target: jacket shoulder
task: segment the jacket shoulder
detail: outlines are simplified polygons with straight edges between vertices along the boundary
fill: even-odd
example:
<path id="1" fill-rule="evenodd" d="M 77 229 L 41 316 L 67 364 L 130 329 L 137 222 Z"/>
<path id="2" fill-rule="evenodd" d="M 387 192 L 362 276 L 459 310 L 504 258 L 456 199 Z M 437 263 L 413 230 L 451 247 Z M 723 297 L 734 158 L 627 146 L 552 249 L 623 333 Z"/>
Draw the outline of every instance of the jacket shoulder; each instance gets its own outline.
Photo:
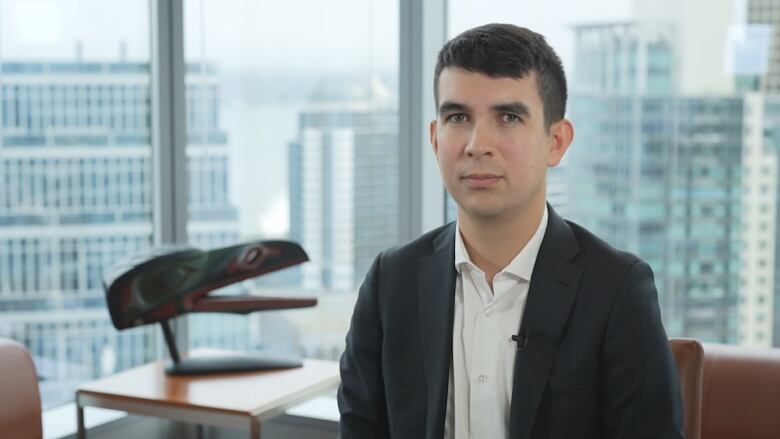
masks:
<path id="1" fill-rule="evenodd" d="M 618 271 L 627 270 L 636 264 L 644 261 L 636 255 L 630 252 L 623 250 L 617 248 L 598 237 L 585 228 L 572 221 L 566 220 L 567 225 L 570 227 L 576 238 L 580 247 L 580 253 L 577 258 L 582 261 L 594 262 L 601 266 L 611 267 L 611 271 Z"/>
<path id="2" fill-rule="evenodd" d="M 454 237 L 455 223 L 452 222 L 429 231 L 418 237 L 405 243 L 390 248 L 382 252 L 380 256 L 383 263 L 390 262 L 411 261 L 415 263 L 418 259 L 431 253 L 441 246 L 446 246 L 450 241 L 454 244 Z"/>

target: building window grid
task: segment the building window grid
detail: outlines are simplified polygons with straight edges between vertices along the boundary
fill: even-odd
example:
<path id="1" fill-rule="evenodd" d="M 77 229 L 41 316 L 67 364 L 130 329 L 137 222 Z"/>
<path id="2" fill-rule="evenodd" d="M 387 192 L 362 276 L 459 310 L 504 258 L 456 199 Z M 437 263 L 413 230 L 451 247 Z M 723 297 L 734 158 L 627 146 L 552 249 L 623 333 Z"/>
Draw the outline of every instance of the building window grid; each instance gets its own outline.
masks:
<path id="1" fill-rule="evenodd" d="M 33 86 L 27 86 L 28 102 L 28 119 L 29 121 L 28 132 L 38 131 L 39 109 L 37 87 Z"/>
<path id="2" fill-rule="evenodd" d="M 17 96 L 18 115 L 17 124 L 20 133 L 24 132 L 26 127 L 27 113 L 27 109 L 29 100 L 26 92 L 27 86 L 19 86 Z"/>
<path id="3" fill-rule="evenodd" d="M 139 88 L 139 93 L 137 105 L 136 107 L 139 115 L 139 131 L 146 132 L 150 131 L 149 120 L 151 116 L 150 93 L 150 86 L 147 84 Z"/>
<path id="4" fill-rule="evenodd" d="M 27 184 L 25 176 L 29 176 L 28 161 L 22 159 L 19 163 L 19 173 L 20 175 L 18 189 L 19 187 L 19 197 L 15 205 L 19 207 L 21 211 L 25 211 L 30 197 L 29 192 L 30 189 L 29 184 Z"/>
<path id="5" fill-rule="evenodd" d="M 117 169 L 115 177 L 117 179 L 119 198 L 119 202 L 118 206 L 124 206 L 131 207 L 131 199 L 130 194 L 132 190 L 130 186 L 129 175 L 130 166 L 126 161 L 119 159 L 114 162 Z"/>
<path id="6" fill-rule="evenodd" d="M 105 183 L 105 187 L 104 191 L 105 195 L 105 206 L 117 206 L 121 205 L 120 202 L 121 190 L 118 186 L 116 181 L 117 177 L 115 162 L 109 159 L 104 159 L 103 168 L 103 174 Z"/>
<path id="7" fill-rule="evenodd" d="M 20 164 L 18 160 L 8 161 L 12 163 L 11 168 L 6 170 L 11 178 L 6 192 L 8 197 L 7 201 L 10 206 L 15 206 L 19 204 L 18 199 L 16 188 L 19 187 L 14 183 L 16 183 L 19 166 Z"/>
<path id="8" fill-rule="evenodd" d="M 51 109 L 49 118 L 50 124 L 50 129 L 55 129 L 61 126 L 63 114 L 61 106 L 62 99 L 60 97 L 60 88 L 54 85 L 49 86 L 49 100 L 48 105 Z"/>
<path id="9" fill-rule="evenodd" d="M 81 84 L 77 84 L 73 86 L 74 88 L 74 98 L 73 102 L 75 117 L 74 123 L 75 127 L 86 127 L 85 109 L 86 111 L 85 98 L 84 88 Z"/>
<path id="10" fill-rule="evenodd" d="M 65 98 L 64 106 L 66 112 L 66 127 L 71 131 L 78 126 L 78 97 L 77 86 L 73 84 L 66 86 L 64 98 Z"/>
<path id="11" fill-rule="evenodd" d="M 74 172 L 73 165 L 71 161 L 67 161 L 63 163 L 63 184 L 61 185 L 62 193 L 62 205 L 61 205 L 64 210 L 68 210 L 73 204 L 72 199 L 73 188 L 74 184 L 73 179 Z"/>
<path id="12" fill-rule="evenodd" d="M 24 291 L 21 282 L 23 278 L 23 268 L 20 260 L 22 253 L 24 250 L 21 240 L 12 240 L 13 249 L 12 247 L 12 255 L 16 255 L 11 259 L 12 267 L 11 271 L 14 281 L 14 289 Z"/>
<path id="13" fill-rule="evenodd" d="M 209 169 L 207 170 L 209 178 L 209 186 L 208 184 L 209 195 L 208 199 L 210 205 L 217 205 L 218 199 L 219 190 L 218 170 L 220 169 L 219 162 L 221 162 L 221 157 L 212 157 L 209 161 Z"/>
<path id="14" fill-rule="evenodd" d="M 86 128 L 85 132 L 90 132 L 89 128 L 91 127 L 91 120 L 90 113 L 91 109 L 90 96 L 90 85 L 82 84 L 78 86 L 79 93 L 79 97 L 77 102 L 79 106 L 79 110 L 80 117 L 79 126 L 85 128 Z"/>
<path id="15" fill-rule="evenodd" d="M 14 127 L 18 125 L 17 110 L 17 94 L 18 86 L 13 86 L 8 88 L 8 111 L 9 113 L 8 118 L 10 127 Z"/>
<path id="16" fill-rule="evenodd" d="M 113 86 L 110 90 L 112 104 L 110 113 L 111 115 L 111 121 L 110 126 L 113 131 L 119 131 L 120 120 L 121 114 L 121 107 L 119 106 L 120 92 L 119 87 Z"/>
<path id="17" fill-rule="evenodd" d="M 0 239 L 0 297 L 7 298 L 11 298 L 10 278 L 11 280 L 10 271 L 10 260 L 11 250 L 8 241 Z"/>
<path id="18" fill-rule="evenodd" d="M 35 129 L 39 132 L 45 131 L 43 130 L 48 127 L 51 121 L 52 109 L 50 105 L 51 97 L 50 87 L 44 85 L 40 85 L 37 87 L 39 111 L 39 117 L 38 124 Z"/>
<path id="19" fill-rule="evenodd" d="M 63 84 L 60 89 L 59 98 L 59 105 L 61 113 L 61 123 L 58 128 L 64 131 L 69 127 L 69 118 L 68 113 L 70 110 L 68 106 L 69 98 L 69 88 L 67 85 Z"/>

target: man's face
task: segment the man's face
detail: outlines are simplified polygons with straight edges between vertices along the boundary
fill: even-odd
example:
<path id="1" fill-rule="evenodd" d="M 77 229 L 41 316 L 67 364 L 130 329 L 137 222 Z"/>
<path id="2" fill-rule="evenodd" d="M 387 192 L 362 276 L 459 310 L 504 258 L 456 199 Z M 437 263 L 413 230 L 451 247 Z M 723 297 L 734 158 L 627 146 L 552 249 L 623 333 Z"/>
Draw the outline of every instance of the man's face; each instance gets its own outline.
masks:
<path id="1" fill-rule="evenodd" d="M 520 78 L 495 78 L 479 73 L 448 67 L 441 72 L 438 85 L 439 99 L 438 118 L 430 124 L 431 143 L 446 187 L 459 206 L 459 219 L 464 215 L 474 218 L 517 218 L 530 207 L 541 208 L 545 199 L 546 167 L 558 165 L 572 139 L 573 131 L 570 122 L 566 119 L 553 123 L 549 131 L 545 128 L 542 101 L 538 91 L 536 75 L 533 71 Z"/>

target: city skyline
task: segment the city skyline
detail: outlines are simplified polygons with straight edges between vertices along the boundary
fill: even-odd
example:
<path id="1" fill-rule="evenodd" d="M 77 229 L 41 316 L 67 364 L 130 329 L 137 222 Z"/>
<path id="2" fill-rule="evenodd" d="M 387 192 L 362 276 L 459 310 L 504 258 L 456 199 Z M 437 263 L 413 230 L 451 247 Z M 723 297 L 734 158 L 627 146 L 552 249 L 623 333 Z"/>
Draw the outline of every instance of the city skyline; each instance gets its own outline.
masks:
<path id="1" fill-rule="evenodd" d="M 44 407 L 72 400 L 74 387 L 84 381 L 147 362 L 158 357 L 157 335 L 150 327 L 118 333 L 110 324 L 105 305 L 102 281 L 104 268 L 153 245 L 151 114 L 149 63 L 10 62 L 0 62 L 0 110 L 0 260 L 0 329 L 4 335 L 23 342 L 30 350 L 44 375 L 41 386 Z M 236 211 L 227 202 L 227 134 L 220 128 L 220 106 L 215 79 L 209 77 L 188 89 L 189 182 L 190 240 L 195 245 L 211 246 L 238 240 Z"/>
<path id="2" fill-rule="evenodd" d="M 668 334 L 737 344 L 780 345 L 780 240 L 776 231 L 780 198 L 777 156 L 780 145 L 780 100 L 756 64 L 737 70 L 738 56 L 729 59 L 732 25 L 747 17 L 750 24 L 774 25 L 780 14 L 763 20 L 757 7 L 751 15 L 733 13 L 738 2 L 709 2 L 717 19 L 678 17 L 666 23 L 660 14 L 644 20 L 627 0 L 595 21 L 609 2 L 600 0 L 583 23 L 553 21 L 541 8 L 525 15 L 563 55 L 570 83 L 569 114 L 578 132 L 568 158 L 549 174 L 548 199 L 560 212 L 585 225 L 611 243 L 639 254 L 653 265 Z M 189 7 L 187 41 L 186 107 L 190 244 L 211 247 L 251 238 L 290 238 L 303 243 L 313 262 L 241 285 L 249 292 L 316 293 L 322 302 L 314 311 L 243 318 L 192 318 L 190 345 L 253 349 L 287 340 L 308 355 L 337 359 L 356 290 L 375 255 L 398 241 L 398 76 L 396 31 L 384 35 L 364 22 L 359 32 L 340 29 L 332 45 L 310 61 L 322 70 L 293 59 L 306 58 L 314 33 L 283 54 L 269 39 L 223 52 L 236 35 L 220 35 L 220 25 L 200 27 L 199 2 L 184 2 Z M 150 75 L 148 44 L 148 7 L 141 6 L 113 31 L 102 25 L 73 37 L 67 29 L 79 18 L 69 10 L 59 15 L 32 7 L 20 16 L 6 13 L 11 0 L 0 1 L 0 61 L 0 334 L 24 341 L 40 366 L 45 404 L 67 401 L 80 382 L 158 358 L 158 337 L 152 328 L 117 334 L 106 318 L 100 281 L 102 268 L 120 257 L 153 245 L 152 206 Z M 492 19 L 496 14 L 456 0 L 450 9 L 449 33 Z M 388 14 L 383 30 L 399 19 L 387 2 L 352 12 L 362 18 Z M 686 55 L 696 48 L 694 34 L 706 34 L 723 45 L 694 59 Z M 62 29 L 48 36 L 36 29 L 18 30 L 32 16 Z M 511 7 L 506 20 L 521 15 L 514 2 L 502 0 L 496 4 Z M 241 12 L 241 2 L 231 2 L 222 12 L 227 16 Z M 250 54 L 269 52 L 267 68 Z M 694 80 L 713 68 L 719 72 L 704 81 Z M 56 41 L 47 50 L 28 51 L 48 41 Z M 454 220 L 454 204 L 447 203 L 447 220 Z M 572 8 L 555 20 L 579 16 Z M 17 44 L 26 35 L 40 44 Z M 688 35 L 678 30 L 682 21 L 691 26 Z M 94 40 L 99 32 L 122 35 Z M 360 48 L 347 41 L 359 33 Z M 252 20 L 244 18 L 239 27 L 249 29 Z M 770 77 L 778 60 L 768 59 Z M 353 52 L 358 54 L 344 64 L 338 61 Z M 105 11 L 102 1 L 89 4 Z"/>

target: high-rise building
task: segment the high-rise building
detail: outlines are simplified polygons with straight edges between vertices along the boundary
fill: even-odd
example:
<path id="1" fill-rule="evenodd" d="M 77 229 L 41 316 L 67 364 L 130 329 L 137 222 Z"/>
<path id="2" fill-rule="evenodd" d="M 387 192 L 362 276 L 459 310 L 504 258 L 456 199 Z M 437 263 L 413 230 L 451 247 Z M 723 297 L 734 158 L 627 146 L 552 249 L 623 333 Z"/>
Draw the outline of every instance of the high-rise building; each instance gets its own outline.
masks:
<path id="1" fill-rule="evenodd" d="M 290 210 L 291 238 L 302 243 L 312 261 L 301 267 L 302 284 L 305 289 L 352 291 L 363 279 L 373 260 L 380 251 L 398 243 L 398 115 L 390 93 L 382 83 L 375 79 L 367 83 L 338 78 L 326 78 L 314 91 L 310 105 L 299 116 L 299 138 L 289 145 Z"/>
<path id="2" fill-rule="evenodd" d="M 49 406 L 72 399 L 75 386 L 84 381 L 157 358 L 156 332 L 149 328 L 138 328 L 118 333 L 110 324 L 104 298 L 101 274 L 108 265 L 153 245 L 153 183 L 151 136 L 150 69 L 148 63 L 34 62 L 4 62 L 0 66 L 0 334 L 22 342 L 30 349 L 42 376 L 41 386 L 44 405 Z M 227 135 L 220 129 L 218 93 L 215 80 L 208 78 L 188 88 L 188 99 L 198 103 L 189 106 L 188 120 L 190 185 L 190 241 L 204 246 L 238 239 L 235 210 L 227 203 Z"/>
<path id="3" fill-rule="evenodd" d="M 643 0 L 632 0 L 632 20 L 636 25 L 670 27 L 675 32 L 671 44 L 675 56 L 669 61 L 674 70 L 675 84 L 673 92 L 686 95 L 721 95 L 733 93 L 735 87 L 733 72 L 726 66 L 730 56 L 727 43 L 729 31 L 741 14 L 734 7 L 739 3 L 732 0 L 661 0 L 650 2 Z"/>
<path id="4" fill-rule="evenodd" d="M 767 314 L 772 317 L 773 344 L 780 347 L 780 237 L 775 226 L 780 218 L 780 209 L 777 209 L 777 203 L 780 199 L 780 185 L 777 167 L 777 155 L 780 151 L 780 127 L 778 98 L 776 94 L 780 91 L 780 0 L 747 0 L 747 22 L 754 27 L 758 25 L 767 26 L 766 32 L 770 34 L 768 51 L 762 57 L 766 66 L 754 89 L 768 94 L 764 96 L 756 94 L 749 97 L 756 112 L 746 117 L 746 123 L 752 124 L 751 152 L 756 157 L 755 178 L 763 178 L 759 190 L 769 188 L 765 195 L 773 198 L 774 204 L 761 207 L 761 212 L 771 214 L 774 210 L 774 217 L 766 222 L 775 235 L 773 240 L 758 243 L 760 250 L 764 252 L 767 247 L 773 248 L 772 255 L 764 255 L 763 260 L 774 272 L 774 276 L 763 282 L 767 277 L 746 278 L 754 282 L 758 280 L 763 287 L 770 285 L 774 293 L 756 295 L 746 307 L 750 312 L 745 313 L 754 319 L 755 325 L 762 331 L 766 330 Z"/>
<path id="5" fill-rule="evenodd" d="M 577 54 L 571 89 L 579 93 L 605 95 L 625 95 L 669 93 L 676 89 L 679 79 L 674 66 L 675 60 L 675 52 L 673 44 L 676 34 L 676 28 L 668 23 L 644 23 L 623 22 L 577 25 L 573 27 Z"/>
<path id="6" fill-rule="evenodd" d="M 654 270 L 667 331 L 672 335 L 686 335 L 710 341 L 736 342 L 740 265 L 740 207 L 742 116 L 742 102 L 740 98 L 650 97 L 610 97 L 577 95 L 572 101 L 572 118 L 579 122 L 577 142 L 570 151 L 572 179 L 578 183 L 569 186 L 572 217 L 612 244 L 636 253 L 648 261 Z"/>
<path id="7" fill-rule="evenodd" d="M 754 345 L 767 345 L 773 340 L 776 345 L 780 343 L 780 339 L 773 336 L 773 322 L 777 324 L 777 316 L 774 311 L 777 276 L 777 225 L 778 171 L 778 147 L 780 139 L 774 135 L 780 123 L 780 98 L 757 93 L 745 94 L 744 131 L 742 162 L 742 245 L 739 317 L 739 338 L 742 343 Z"/>
<path id="8" fill-rule="evenodd" d="M 771 26 L 770 34 L 771 34 L 769 51 L 766 57 L 766 70 L 757 88 L 769 93 L 777 93 L 780 89 L 780 25 L 780 1 L 776 0 L 748 0 L 747 5 L 747 24 L 758 25 L 762 24 Z"/>
<path id="9" fill-rule="evenodd" d="M 683 26 L 680 17 L 690 16 L 697 1 L 687 2 L 682 11 L 655 7 L 652 11 L 636 3 L 636 22 L 575 26 L 578 54 L 569 113 L 577 128 L 577 136 L 569 155 L 571 182 L 569 186 L 571 216 L 611 243 L 634 252 L 648 260 L 655 272 L 666 329 L 673 336 L 685 335 L 708 341 L 763 345 L 771 344 L 774 255 L 768 255 L 764 245 L 775 242 L 774 220 L 775 208 L 766 203 L 776 196 L 776 153 L 767 147 L 761 128 L 767 121 L 760 97 L 745 97 L 734 94 L 735 82 L 724 70 L 724 51 L 709 50 L 696 54 L 696 41 L 706 29 L 709 40 L 725 41 L 728 30 L 727 10 L 714 13 L 716 20 L 705 23 L 692 19 Z"/>

